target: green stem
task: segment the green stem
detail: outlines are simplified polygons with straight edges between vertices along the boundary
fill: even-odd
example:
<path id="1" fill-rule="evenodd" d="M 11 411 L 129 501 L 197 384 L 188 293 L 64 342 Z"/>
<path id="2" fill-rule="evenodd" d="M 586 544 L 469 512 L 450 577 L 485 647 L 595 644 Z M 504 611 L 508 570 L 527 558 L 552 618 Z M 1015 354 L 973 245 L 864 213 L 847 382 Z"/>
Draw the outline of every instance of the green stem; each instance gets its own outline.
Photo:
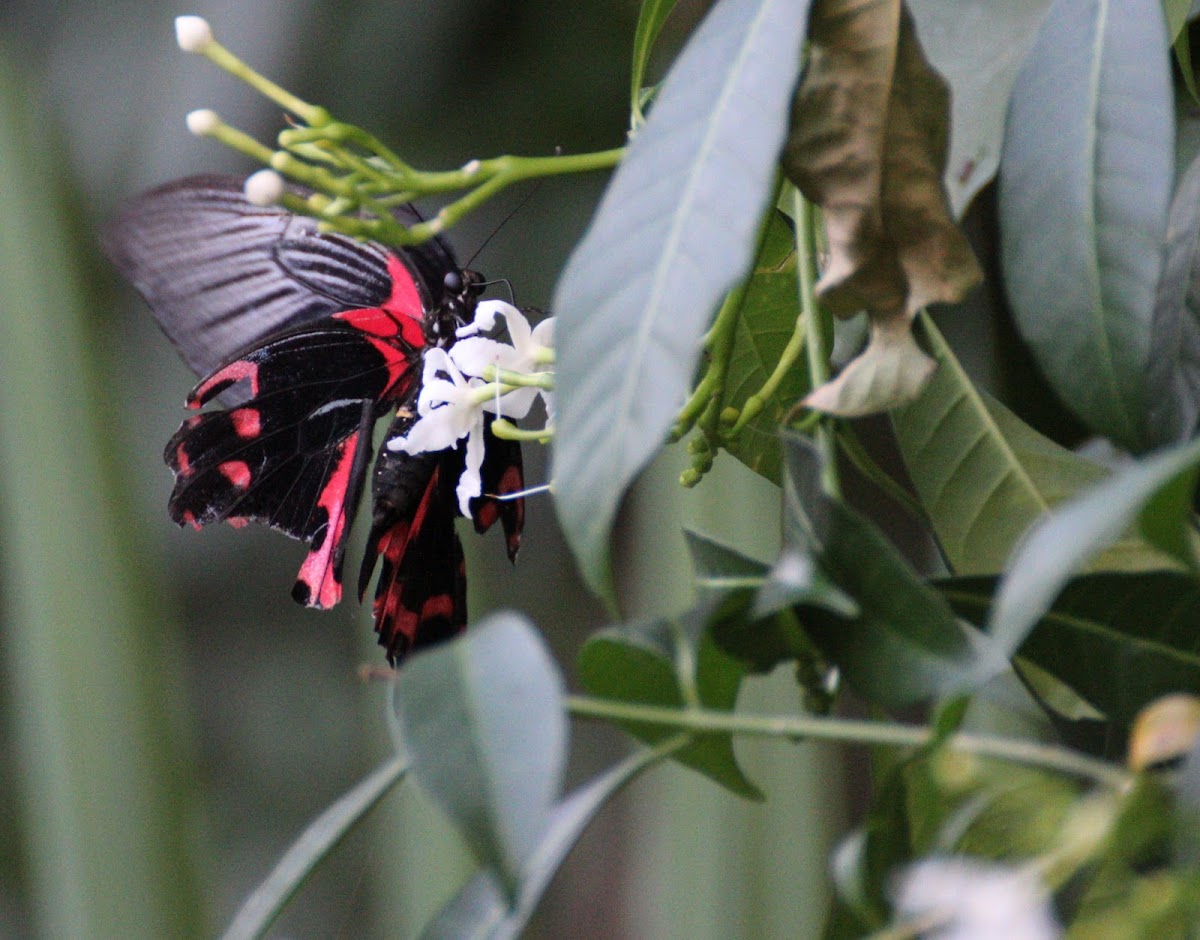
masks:
<path id="1" fill-rule="evenodd" d="M 727 433 L 728 437 L 735 437 L 752 420 L 760 413 L 796 363 L 805 345 L 806 331 L 806 317 L 800 316 L 796 321 L 793 332 L 772 373 L 757 392 L 750 396 L 745 403 L 737 421 Z"/>
<path id="2" fill-rule="evenodd" d="M 330 119 L 327 111 L 323 108 L 309 104 L 271 81 L 257 72 L 215 40 L 206 45 L 202 51 L 203 55 L 223 70 L 254 88 L 266 97 L 298 117 L 310 126 L 317 127 L 328 123 Z"/>
<path id="3" fill-rule="evenodd" d="M 797 189 L 792 187 L 793 213 L 796 223 L 797 268 L 802 320 L 806 322 L 808 362 L 811 384 L 814 389 L 829 381 L 828 351 L 820 321 L 820 313 L 815 293 L 815 219 L 813 206 Z M 815 437 L 819 449 L 824 459 L 823 484 L 826 492 L 833 496 L 841 494 L 836 463 L 836 445 L 832 429 L 825 420 L 817 425 Z"/>
<path id="4" fill-rule="evenodd" d="M 491 423 L 491 432 L 495 437 L 506 440 L 521 441 L 534 441 L 544 444 L 548 443 L 554 436 L 554 430 L 552 426 L 539 429 L 522 429 L 502 418 L 498 418 Z"/>
<path id="5" fill-rule="evenodd" d="M 567 696 L 567 709 L 574 716 L 657 725 L 700 733 L 718 732 L 800 740 L 822 740 L 897 747 L 922 747 L 932 740 L 935 732 L 929 727 L 893 723 L 809 716 L 770 716 L 750 715 L 696 708 L 683 710 L 582 696 Z M 1005 760 L 1085 778 L 1118 790 L 1126 789 L 1133 783 L 1133 775 L 1115 765 L 1060 747 L 1033 741 L 969 733 L 957 733 L 945 741 L 946 748 L 980 756 Z"/>

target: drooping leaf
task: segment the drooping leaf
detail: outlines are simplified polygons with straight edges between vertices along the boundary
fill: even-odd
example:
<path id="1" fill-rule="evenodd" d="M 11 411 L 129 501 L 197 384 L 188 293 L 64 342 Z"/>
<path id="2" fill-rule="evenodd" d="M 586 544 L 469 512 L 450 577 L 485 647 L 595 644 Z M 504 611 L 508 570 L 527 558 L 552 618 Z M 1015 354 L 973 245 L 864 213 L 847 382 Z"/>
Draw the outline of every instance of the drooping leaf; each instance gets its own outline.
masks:
<path id="1" fill-rule="evenodd" d="M 1196 157 L 1183 174 L 1171 205 L 1164 262 L 1156 293 L 1150 342 L 1151 346 L 1148 381 L 1150 439 L 1157 444 L 1172 444 L 1191 438 L 1200 424 L 1200 157 Z"/>
<path id="2" fill-rule="evenodd" d="M 665 79 L 649 120 L 634 139 L 589 228 L 562 275 L 552 304 L 558 317 L 557 428 L 554 459 L 557 510 L 584 577 L 593 590 L 609 594 L 608 533 L 622 493 L 660 445 L 691 381 L 701 333 L 723 296 L 750 267 L 762 213 L 774 187 L 775 166 L 786 128 L 788 100 L 797 74 L 808 11 L 807 0 L 719 0 L 696 31 Z"/>
<path id="3" fill-rule="evenodd" d="M 872 316 L 869 342 L 865 350 L 855 358 L 833 379 L 812 392 L 803 400 L 806 406 L 815 410 L 847 418 L 860 417 L 891 410 L 914 401 L 928 383 L 937 364 L 919 348 L 914 339 L 907 315 L 887 317 Z"/>
<path id="4" fill-rule="evenodd" d="M 532 625 L 513 613 L 498 613 L 487 618 L 461 638 L 420 655 L 407 665 L 397 688 L 397 711 L 414 778 L 457 826 L 480 861 L 496 870 L 510 897 L 516 889 L 521 869 L 546 830 L 552 805 L 557 797 L 565 758 L 567 733 L 561 675 Z"/>
<path id="5" fill-rule="evenodd" d="M 827 577 L 859 605 L 857 617 L 833 617 L 815 609 L 806 612 L 805 621 L 817 641 L 863 696 L 884 707 L 897 707 L 936 696 L 963 691 L 984 680 L 998 668 L 1000 662 L 980 636 L 956 618 L 946 602 L 914 573 L 873 524 L 821 489 L 821 459 L 812 444 L 801 435 L 785 431 L 783 438 L 788 471 L 784 489 L 785 548 L 815 560 Z"/>
<path id="6" fill-rule="evenodd" d="M 1065 499 L 1105 478 L 1109 471 L 1039 435 L 1004 406 L 974 386 L 931 319 L 922 316 L 922 331 L 940 367 L 918 400 L 892 413 L 893 425 L 907 469 L 952 570 L 959 575 L 990 574 L 1001 571 L 1023 533 Z M 1141 570 L 1161 566 L 1161 559 L 1136 538 L 1121 538 L 1097 558 L 1097 566 L 1113 570 Z"/>
<path id="7" fill-rule="evenodd" d="M 1006 647 L 1018 646 L 1050 608 L 1063 587 L 1082 567 L 1136 523 L 1148 542 L 1183 567 L 1197 568 L 1192 540 L 1193 526 L 1189 495 L 1194 490 L 1200 456 L 1200 441 L 1188 446 L 1169 450 L 1118 471 L 1036 524 L 1021 543 L 1008 565 L 989 618 L 989 634 Z"/>
<path id="8" fill-rule="evenodd" d="M 1147 406 L 1145 382 L 1150 346 L 1150 331 L 1173 175 L 1173 107 L 1165 25 L 1160 0 L 1056 0 L 1012 90 L 1000 176 L 1000 216 L 1005 283 L 1017 326 L 1058 394 L 1090 427 L 1132 450 L 1144 449 Z"/>
<path id="9" fill-rule="evenodd" d="M 723 404 L 742 410 L 748 398 L 759 391 L 772 373 L 795 329 L 800 313 L 796 276 L 795 235 L 780 213 L 774 212 L 769 222 L 761 249 L 744 295 L 724 384 L 725 396 Z M 793 366 L 767 401 L 762 411 L 726 444 L 726 449 L 750 469 L 777 484 L 781 482 L 782 468 L 777 429 L 788 411 L 811 387 L 804 359 Z"/>
<path id="10" fill-rule="evenodd" d="M 610 627 L 592 636 L 580 652 L 578 663 L 579 680 L 590 694 L 619 701 L 682 709 L 686 701 L 679 675 L 680 664 L 676 630 L 681 631 L 695 665 L 695 688 L 701 704 L 708 709 L 732 710 L 747 667 L 718 648 L 706 631 L 708 610 L 702 606 L 674 624 L 664 620 Z M 761 792 L 744 776 L 733 754 L 731 734 L 703 734 L 674 754 L 674 759 L 702 773 L 738 795 L 757 800 L 762 798 Z M 622 726 L 632 735 L 652 745 L 677 734 L 677 729 L 644 723 L 622 722 Z"/>
<path id="11" fill-rule="evenodd" d="M 641 115 L 641 101 L 642 85 L 649 58 L 662 27 L 675 6 L 675 0 L 643 0 L 635 32 L 631 73 L 630 104 L 631 114 L 635 116 L 635 126 Z"/>
<path id="12" fill-rule="evenodd" d="M 1069 686 L 1112 721 L 1126 727 L 1148 702 L 1174 691 L 1200 692 L 1200 635 L 1195 628 L 1200 619 L 1200 582 L 1179 572 L 1150 572 L 1135 574 L 1091 574 L 1072 579 L 1019 647 L 1019 654 Z M 959 615 L 984 626 L 997 581 L 993 578 L 960 578 L 935 582 Z"/>
<path id="13" fill-rule="evenodd" d="M 955 216 L 961 216 L 973 196 L 994 177 L 999 164 L 1009 94 L 1023 61 L 1034 40 L 1051 0 L 958 0 L 950 5 L 940 0 L 907 0 L 923 47 L 933 68 L 946 80 L 951 90 L 950 151 L 944 180 Z"/>
<path id="14" fill-rule="evenodd" d="M 492 940 L 506 940 L 520 936 L 542 895 L 569 852 L 600 809 L 630 780 L 665 756 L 664 749 L 652 749 L 631 755 L 554 806 L 545 833 L 522 871 L 515 901 L 510 904 L 490 870 L 484 868 L 471 879 L 422 932 L 422 940 L 460 940 L 465 937 Z"/>
<path id="15" fill-rule="evenodd" d="M 884 316 L 903 310 L 910 315 L 930 303 L 958 301 L 981 275 L 965 238 L 952 219 L 942 182 L 948 141 L 949 94 L 946 85 L 925 60 L 910 17 L 900 0 L 831 0 L 815 7 L 810 28 L 811 53 L 805 76 L 795 98 L 784 164 L 786 175 L 822 210 L 830 255 L 817 287 L 818 294 L 833 312 L 846 316 L 865 309 Z"/>
<path id="16" fill-rule="evenodd" d="M 407 773 L 407 761 L 402 758 L 395 758 L 379 768 L 320 814 L 282 856 L 268 877 L 247 897 L 228 928 L 222 936 L 222 940 L 250 940 L 262 937 L 315 868 L 345 836 Z"/>

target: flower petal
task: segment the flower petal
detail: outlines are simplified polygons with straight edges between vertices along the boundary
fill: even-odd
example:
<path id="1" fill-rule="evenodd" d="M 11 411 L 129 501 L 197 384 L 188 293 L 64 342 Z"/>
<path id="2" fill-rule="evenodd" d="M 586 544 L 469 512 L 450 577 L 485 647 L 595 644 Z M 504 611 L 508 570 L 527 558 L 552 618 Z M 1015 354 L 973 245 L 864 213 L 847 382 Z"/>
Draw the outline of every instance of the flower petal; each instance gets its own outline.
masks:
<path id="1" fill-rule="evenodd" d="M 484 457 L 484 428 L 481 414 L 479 419 L 469 432 L 467 438 L 465 465 L 456 489 L 460 510 L 463 516 L 470 518 L 470 500 L 481 495 L 482 487 L 480 471 Z"/>

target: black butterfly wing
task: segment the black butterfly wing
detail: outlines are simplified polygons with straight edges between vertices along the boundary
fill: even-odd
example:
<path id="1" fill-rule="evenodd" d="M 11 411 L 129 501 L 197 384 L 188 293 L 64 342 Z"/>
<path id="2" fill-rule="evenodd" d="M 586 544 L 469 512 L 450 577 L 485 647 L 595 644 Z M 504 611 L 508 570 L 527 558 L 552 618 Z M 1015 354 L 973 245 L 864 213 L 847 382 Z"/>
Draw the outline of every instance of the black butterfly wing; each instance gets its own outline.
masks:
<path id="1" fill-rule="evenodd" d="M 399 287 L 413 288 L 410 304 L 417 314 L 439 300 L 445 273 L 458 269 L 447 244 L 437 239 L 403 253 L 403 260 L 383 246 L 317 230 L 317 221 L 274 207 L 256 207 L 245 200 L 239 177 L 195 176 L 164 185 L 133 199 L 105 234 L 105 251 L 147 302 L 164 332 L 197 374 L 204 375 L 265 337 L 294 326 L 315 322 L 344 310 L 384 306 Z M 395 209 L 399 221 L 412 224 L 421 218 L 411 206 Z M 396 278 L 398 262 L 405 276 Z"/>
<path id="2" fill-rule="evenodd" d="M 299 602 L 325 608 L 340 600 L 342 555 L 371 457 L 371 431 L 377 418 L 413 394 L 421 345 L 406 340 L 398 323 L 391 335 L 380 335 L 393 319 L 385 310 L 350 311 L 270 338 L 204 379 L 189 396 L 188 405 L 197 409 L 234 385 L 243 389 L 248 399 L 228 408 L 201 413 L 185 421 L 168 444 L 163 457 L 177 475 L 168 510 L 177 523 L 199 527 L 214 522 L 260 521 L 309 544 L 310 552 L 302 566 L 293 593 Z M 406 324 L 413 339 L 419 340 L 419 325 Z"/>
<path id="3" fill-rule="evenodd" d="M 384 449 L 378 457 L 374 474 L 372 528 L 359 577 L 359 597 L 363 596 L 377 563 L 381 566 L 374 601 L 375 629 L 391 663 L 396 664 L 416 649 L 447 639 L 465 628 L 467 620 L 465 564 L 462 547 L 453 524 L 457 513 L 455 489 L 462 461 L 458 451 L 409 455 Z M 392 428 L 413 423 L 412 415 L 401 415 Z"/>
<path id="4" fill-rule="evenodd" d="M 464 465 L 464 449 L 461 444 L 453 450 L 413 455 L 383 449 L 377 458 L 372 492 L 372 528 L 359 577 L 359 597 L 363 596 L 377 563 L 381 566 L 374 601 L 375 628 L 391 662 L 395 664 L 417 649 L 442 641 L 464 630 L 468 619 L 464 556 L 453 522 L 459 514 L 456 487 Z M 473 525 L 481 534 L 501 519 L 510 559 L 514 559 L 519 546 L 524 516 L 523 499 L 499 500 L 492 497 L 518 492 L 523 486 L 520 443 L 500 440 L 489 435 L 481 477 L 485 495 L 471 501 Z M 406 435 L 417 418 L 409 411 L 398 416 L 388 431 L 387 440 Z"/>

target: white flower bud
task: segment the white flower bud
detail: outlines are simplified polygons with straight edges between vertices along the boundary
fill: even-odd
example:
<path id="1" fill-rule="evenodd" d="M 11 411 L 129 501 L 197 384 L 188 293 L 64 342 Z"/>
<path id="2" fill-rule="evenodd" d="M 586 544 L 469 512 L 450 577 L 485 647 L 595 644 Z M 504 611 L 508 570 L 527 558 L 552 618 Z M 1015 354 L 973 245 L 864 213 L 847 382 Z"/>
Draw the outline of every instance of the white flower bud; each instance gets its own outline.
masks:
<path id="1" fill-rule="evenodd" d="M 277 204 L 283 195 L 285 190 L 284 180 L 278 173 L 270 169 L 264 169 L 256 172 L 246 179 L 244 186 L 244 193 L 247 201 L 256 206 L 268 206 Z"/>
<path id="2" fill-rule="evenodd" d="M 201 53 L 213 40 L 212 30 L 208 22 L 202 17 L 190 15 L 176 17 L 175 26 L 177 42 L 181 50 L 191 53 Z"/>
<path id="3" fill-rule="evenodd" d="M 216 112 L 210 109 L 200 109 L 190 112 L 186 117 L 186 125 L 190 133 L 199 137 L 209 136 L 216 130 L 220 123 L 220 119 Z"/>

